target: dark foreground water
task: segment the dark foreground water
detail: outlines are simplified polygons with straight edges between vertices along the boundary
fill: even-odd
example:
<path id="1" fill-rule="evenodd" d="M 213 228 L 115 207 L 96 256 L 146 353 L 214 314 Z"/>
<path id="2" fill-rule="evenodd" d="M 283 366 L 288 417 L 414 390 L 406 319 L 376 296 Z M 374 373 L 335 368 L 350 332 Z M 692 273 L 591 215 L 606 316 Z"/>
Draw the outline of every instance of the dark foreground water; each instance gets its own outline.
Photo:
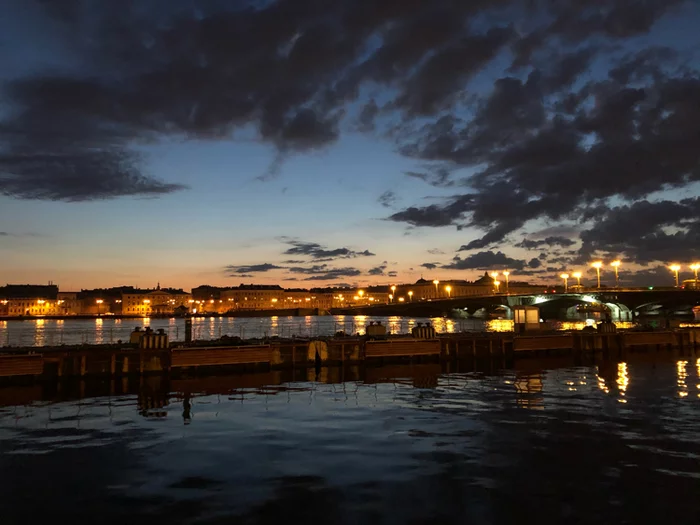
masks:
<path id="1" fill-rule="evenodd" d="M 695 357 L 664 357 L 645 353 L 625 362 L 611 361 L 576 367 L 569 359 L 525 360 L 501 371 L 495 363 L 453 365 L 451 373 L 437 365 L 424 365 L 298 372 L 293 376 L 278 373 L 171 380 L 165 378 L 53 386 L 17 386 L 0 389 L 0 524 L 27 523 L 153 523 L 250 524 L 265 523 L 382 524 L 647 523 L 700 524 L 700 361 Z"/>

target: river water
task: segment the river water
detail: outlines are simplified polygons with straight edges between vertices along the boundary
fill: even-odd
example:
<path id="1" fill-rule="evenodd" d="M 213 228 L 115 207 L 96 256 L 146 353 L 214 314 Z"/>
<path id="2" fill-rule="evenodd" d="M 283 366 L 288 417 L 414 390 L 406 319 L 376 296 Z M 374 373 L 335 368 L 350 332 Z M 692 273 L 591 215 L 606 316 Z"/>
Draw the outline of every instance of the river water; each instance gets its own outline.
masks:
<path id="1" fill-rule="evenodd" d="M 289 317 L 242 318 L 226 317 L 202 317 L 193 319 L 193 338 L 211 340 L 225 335 L 244 338 L 283 337 L 305 337 L 330 336 L 341 330 L 349 334 L 364 333 L 365 327 L 370 321 L 378 321 L 386 325 L 391 333 L 407 333 L 419 322 L 431 322 L 438 332 L 473 331 L 493 331 L 512 330 L 512 321 L 484 321 L 475 319 L 455 320 L 439 318 L 432 319 L 424 318 L 349 316 L 321 316 Z M 137 327 L 148 327 L 165 330 L 171 341 L 183 341 L 185 334 L 185 319 L 117 319 L 106 317 L 97 319 L 37 320 L 24 320 L 0 321 L 0 346 L 48 346 L 65 344 L 100 343 L 115 343 L 119 340 L 128 341 L 131 332 Z"/>
<path id="2" fill-rule="evenodd" d="M 245 338 L 284 337 L 307 337 L 330 336 L 341 330 L 348 334 L 364 333 L 366 325 L 370 322 L 380 322 L 388 327 L 389 332 L 395 334 L 408 333 L 418 323 L 431 323 L 438 333 L 449 333 L 471 331 L 503 332 L 513 330 L 513 320 L 499 320 L 393 317 L 360 316 L 326 316 L 251 318 L 217 317 L 201 317 L 193 319 L 193 338 L 205 340 L 217 339 L 224 335 Z M 105 317 L 96 319 L 79 319 L 53 320 L 45 319 L 0 321 L 0 347 L 13 346 L 42 346 L 115 343 L 119 341 L 128 341 L 131 332 L 137 327 L 150 327 L 154 329 L 164 329 L 171 341 L 183 341 L 185 336 L 185 319 L 117 319 Z M 552 327 L 567 330 L 580 330 L 586 324 L 582 321 L 572 322 L 555 322 Z M 618 328 L 631 328 L 633 323 L 617 322 Z"/>
<path id="3" fill-rule="evenodd" d="M 522 523 L 700 524 L 700 438 L 700 358 L 637 353 L 626 361 L 576 363 L 566 358 L 519 361 L 504 368 L 492 362 L 443 365 L 424 365 L 296 371 L 296 377 L 283 377 L 291 372 L 169 380 L 160 377 L 108 382 L 0 387 L 0 514 L 3 523 L 210 524 L 317 523 L 350 524 L 505 524 Z"/>

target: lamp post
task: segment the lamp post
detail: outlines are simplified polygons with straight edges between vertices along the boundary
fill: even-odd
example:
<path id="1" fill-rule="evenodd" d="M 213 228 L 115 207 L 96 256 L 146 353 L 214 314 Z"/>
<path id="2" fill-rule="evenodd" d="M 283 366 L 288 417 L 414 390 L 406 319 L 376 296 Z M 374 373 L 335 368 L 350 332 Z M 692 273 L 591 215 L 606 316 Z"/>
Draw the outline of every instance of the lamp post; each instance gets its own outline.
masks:
<path id="1" fill-rule="evenodd" d="M 409 301 L 410 302 L 412 302 L 413 291 L 408 291 Z"/>
<path id="2" fill-rule="evenodd" d="M 99 317 L 101 314 L 101 305 L 103 304 L 103 300 L 102 299 L 98 299 L 96 300 L 97 308 L 97 313 Z"/>
<path id="3" fill-rule="evenodd" d="M 611 262 L 611 266 L 614 268 L 615 276 L 615 284 L 616 288 L 619 287 L 619 278 L 618 271 L 620 264 L 621 266 L 621 261 L 619 260 L 615 260 Z"/>
<path id="4" fill-rule="evenodd" d="M 564 280 L 565 292 L 566 294 L 568 291 L 568 284 L 569 274 L 567 273 L 563 273 L 559 276 Z"/>
<path id="5" fill-rule="evenodd" d="M 690 265 L 690 269 L 693 270 L 694 274 L 694 289 L 697 290 L 698 288 L 698 272 L 700 269 L 700 263 L 694 263 Z"/>
<path id="6" fill-rule="evenodd" d="M 393 297 L 395 294 L 396 286 L 394 285 L 393 284 L 390 288 L 392 293 L 390 295 L 390 300 L 394 298 Z"/>
<path id="7" fill-rule="evenodd" d="M 581 281 L 582 273 L 580 272 L 575 272 L 571 275 L 576 279 L 577 279 L 577 286 L 580 292 L 581 286 Z"/>
<path id="8" fill-rule="evenodd" d="M 452 290 L 451 286 L 447 285 L 446 287 L 445 285 L 445 289 L 447 293 L 449 299 L 451 296 L 451 290 Z"/>
<path id="9" fill-rule="evenodd" d="M 490 275 L 492 278 L 494 282 L 494 286 L 496 291 L 497 294 L 498 292 L 498 285 L 496 284 L 497 282 L 497 278 L 499 274 L 498 272 L 491 272 Z"/>
<path id="10" fill-rule="evenodd" d="M 673 264 L 669 266 L 669 269 L 674 273 L 675 279 L 675 287 L 679 287 L 679 272 L 681 268 L 681 266 L 677 264 Z"/>
<path id="11" fill-rule="evenodd" d="M 496 292 L 497 295 L 499 292 L 499 287 L 501 283 L 500 281 L 496 280 L 494 280 L 494 284 Z"/>
<path id="12" fill-rule="evenodd" d="M 389 301 L 390 303 L 393 302 L 393 294 L 389 294 Z"/>
<path id="13" fill-rule="evenodd" d="M 506 284 L 505 289 L 506 294 L 510 293 L 509 292 L 509 278 L 510 272 L 506 270 L 501 273 L 504 275 Z"/>
<path id="14" fill-rule="evenodd" d="M 600 270 L 603 265 L 602 261 L 596 261 L 591 264 L 592 267 L 596 269 L 597 275 L 597 287 L 599 290 L 601 286 L 600 275 Z"/>
<path id="15" fill-rule="evenodd" d="M 436 279 L 436 280 L 433 281 L 433 283 L 435 286 L 436 294 L 436 298 L 440 297 L 439 296 L 439 292 L 438 287 L 440 281 Z"/>
<path id="16" fill-rule="evenodd" d="M 364 296 L 365 292 L 364 290 L 360 290 L 359 289 L 358 294 L 361 302 L 362 301 L 364 300 Z"/>

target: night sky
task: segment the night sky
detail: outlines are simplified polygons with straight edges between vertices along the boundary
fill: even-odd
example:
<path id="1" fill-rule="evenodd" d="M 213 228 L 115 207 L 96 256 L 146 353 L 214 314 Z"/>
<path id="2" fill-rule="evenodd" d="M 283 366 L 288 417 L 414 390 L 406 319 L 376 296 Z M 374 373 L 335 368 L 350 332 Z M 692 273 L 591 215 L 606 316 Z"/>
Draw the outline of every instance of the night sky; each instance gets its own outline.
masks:
<path id="1" fill-rule="evenodd" d="M 280 283 L 287 287 L 404 282 L 424 278 L 474 279 L 488 269 L 511 269 L 512 279 L 554 283 L 561 271 L 585 270 L 592 260 L 622 258 L 623 284 L 674 284 L 667 263 L 700 260 L 700 3 L 696 0 L 230 0 L 0 0 L 0 283 L 58 283 L 63 290 L 117 285 L 193 287 L 199 284 Z M 609 266 L 602 279 L 612 282 Z"/>

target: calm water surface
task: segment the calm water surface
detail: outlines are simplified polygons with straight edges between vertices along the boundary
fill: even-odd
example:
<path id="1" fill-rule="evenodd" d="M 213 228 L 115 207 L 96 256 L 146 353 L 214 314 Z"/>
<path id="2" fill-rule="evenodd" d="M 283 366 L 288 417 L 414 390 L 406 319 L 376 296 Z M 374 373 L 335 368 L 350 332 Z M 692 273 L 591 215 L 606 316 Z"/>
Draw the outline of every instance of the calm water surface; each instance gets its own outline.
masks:
<path id="1" fill-rule="evenodd" d="M 700 523 L 700 361 L 695 357 L 663 358 L 658 354 L 637 356 L 633 359 L 575 366 L 569 359 L 523 361 L 503 370 L 497 363 L 459 364 L 450 371 L 437 365 L 331 369 L 250 375 L 171 380 L 158 379 L 0 388 L 0 514 L 3 524 L 36 523 L 178 523 L 196 524 L 319 523 L 358 524 L 511 523 Z"/>
<path id="2" fill-rule="evenodd" d="M 512 321 L 484 321 L 476 319 L 457 320 L 438 318 L 379 317 L 357 316 L 318 316 L 296 317 L 289 316 L 268 318 L 201 317 L 193 319 L 193 338 L 206 340 L 215 339 L 225 335 L 244 338 L 283 337 L 305 337 L 328 336 L 342 330 L 349 334 L 364 333 L 365 327 L 370 321 L 380 321 L 393 333 L 407 333 L 419 322 L 431 322 L 438 332 L 450 332 L 470 330 L 512 330 Z M 101 319 L 33 320 L 0 321 L 0 346 L 36 346 L 91 343 L 109 343 L 128 340 L 135 327 L 147 327 L 166 330 L 171 341 L 183 341 L 185 334 L 185 319 L 117 319 L 106 317 Z"/>
<path id="3" fill-rule="evenodd" d="M 212 340 L 225 335 L 244 338 L 284 337 L 307 337 L 330 336 L 341 330 L 349 334 L 364 333 L 366 325 L 372 321 L 381 322 L 394 334 L 408 333 L 418 322 L 429 323 L 440 333 L 449 333 L 469 331 L 480 331 L 499 332 L 513 330 L 513 320 L 499 320 L 394 317 L 325 316 L 254 318 L 212 317 L 193 318 L 193 339 Z M 53 320 L 47 319 L 0 321 L 0 346 L 39 346 L 115 343 L 119 340 L 127 341 L 134 328 L 147 326 L 156 329 L 163 329 L 169 336 L 170 341 L 183 341 L 185 336 L 185 319 L 117 319 L 106 317 L 99 319 L 79 319 Z M 583 321 L 571 322 L 555 322 L 552 327 L 565 330 L 579 330 L 586 325 Z M 631 328 L 633 323 L 617 322 L 618 328 Z"/>

